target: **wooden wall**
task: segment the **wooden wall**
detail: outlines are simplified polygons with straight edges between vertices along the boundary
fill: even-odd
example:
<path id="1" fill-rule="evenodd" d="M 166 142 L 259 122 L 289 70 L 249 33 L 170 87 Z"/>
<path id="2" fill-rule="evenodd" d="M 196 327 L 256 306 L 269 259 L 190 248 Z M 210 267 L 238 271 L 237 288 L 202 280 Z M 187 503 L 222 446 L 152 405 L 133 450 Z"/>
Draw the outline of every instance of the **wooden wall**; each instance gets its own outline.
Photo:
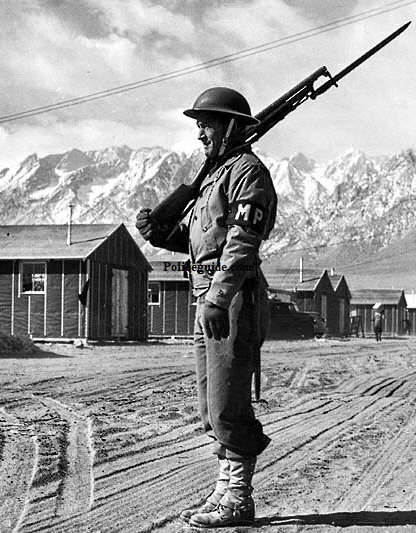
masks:
<path id="1" fill-rule="evenodd" d="M 86 275 L 86 266 L 84 262 L 78 260 L 68 261 L 57 261 L 51 260 L 46 262 L 46 277 L 45 292 L 38 294 L 31 293 L 25 294 L 20 291 L 19 261 L 0 261 L 0 328 L 2 332 L 15 335 L 30 335 L 35 338 L 62 338 L 85 337 L 85 322 L 78 296 L 79 292 Z"/>
<path id="2" fill-rule="evenodd" d="M 0 331 L 3 333 L 11 334 L 13 329 L 14 309 L 13 292 L 14 294 L 13 285 L 13 261 L 0 261 Z"/>
<path id="3" fill-rule="evenodd" d="M 133 239 L 125 227 L 121 226 L 95 251 L 91 254 L 89 260 L 90 280 L 89 295 L 90 309 L 88 323 L 88 337 L 92 339 L 107 340 L 112 338 L 111 306 L 112 284 L 112 268 L 128 271 L 128 315 L 127 340 L 145 340 L 147 336 L 147 290 L 148 268 L 146 260 Z"/>
<path id="4" fill-rule="evenodd" d="M 122 226 L 92 253 L 88 261 L 76 260 L 46 260 L 47 270 L 45 292 L 38 294 L 20 294 L 19 285 L 19 261 L 0 261 L 0 332 L 18 335 L 31 335 L 35 338 L 54 338 L 58 339 L 85 338 L 99 340 L 108 340 L 112 338 L 111 306 L 112 268 L 128 270 L 128 330 L 127 339 L 132 340 L 143 340 L 147 338 L 147 287 L 148 267 L 145 259 L 127 230 Z M 78 297 L 88 277 L 90 281 L 86 306 L 82 305 Z"/>
<path id="5" fill-rule="evenodd" d="M 296 303 L 300 311 L 307 312 L 315 312 L 320 314 L 325 319 L 329 334 L 335 335 L 339 335 L 339 315 L 338 300 L 333 292 L 332 287 L 328 290 L 324 287 L 320 288 L 319 285 L 315 291 L 298 291 L 296 294 Z M 323 302 L 326 297 L 326 313 L 322 312 L 325 306 Z"/>
<path id="6" fill-rule="evenodd" d="M 386 305 L 385 303 L 384 308 L 383 333 L 387 336 L 402 336 L 405 332 L 405 326 L 406 308 L 401 305 Z M 358 304 L 351 304 L 351 312 L 356 315 L 360 316 L 365 336 L 370 336 L 374 335 L 373 329 L 374 325 L 374 316 L 373 305 Z"/>
<path id="7" fill-rule="evenodd" d="M 158 336 L 189 336 L 193 335 L 196 306 L 192 302 L 192 298 L 188 281 L 160 281 L 160 301 L 159 305 L 148 305 L 148 318 L 147 322 L 149 335 Z"/>

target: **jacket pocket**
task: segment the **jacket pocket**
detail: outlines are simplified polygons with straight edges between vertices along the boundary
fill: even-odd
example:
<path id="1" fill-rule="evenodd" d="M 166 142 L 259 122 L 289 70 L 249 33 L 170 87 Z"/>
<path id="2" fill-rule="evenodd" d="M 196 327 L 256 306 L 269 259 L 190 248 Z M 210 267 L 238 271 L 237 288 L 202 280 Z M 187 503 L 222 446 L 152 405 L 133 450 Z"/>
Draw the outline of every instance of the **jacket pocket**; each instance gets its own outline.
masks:
<path id="1" fill-rule="evenodd" d="M 216 230 L 209 213 L 207 206 L 201 206 L 200 215 L 201 242 L 201 247 L 208 253 L 213 252 L 218 250 L 218 247 L 215 236 Z"/>
<path id="2" fill-rule="evenodd" d="M 209 229 L 210 229 L 212 225 L 212 221 L 210 216 L 206 205 L 202 206 L 201 205 L 200 214 L 200 219 L 201 229 L 205 232 Z"/>

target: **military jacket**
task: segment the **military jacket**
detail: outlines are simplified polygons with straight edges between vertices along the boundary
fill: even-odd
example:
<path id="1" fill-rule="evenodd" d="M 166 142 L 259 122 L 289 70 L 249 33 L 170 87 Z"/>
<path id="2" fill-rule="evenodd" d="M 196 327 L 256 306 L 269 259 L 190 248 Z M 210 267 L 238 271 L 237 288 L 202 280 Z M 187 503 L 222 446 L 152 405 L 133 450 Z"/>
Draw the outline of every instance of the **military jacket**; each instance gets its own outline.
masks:
<path id="1" fill-rule="evenodd" d="M 205 293 L 205 298 L 211 302 L 224 308 L 228 308 L 234 295 L 239 291 L 246 280 L 260 275 L 258 254 L 261 242 L 269 236 L 275 222 L 277 198 L 269 171 L 253 153 L 249 151 L 232 156 L 203 181 L 188 224 L 180 228 L 180 238 L 176 235 L 176 245 L 169 248 L 184 252 L 185 244 L 184 239 L 188 240 L 191 263 L 190 275 L 194 294 L 198 296 Z"/>

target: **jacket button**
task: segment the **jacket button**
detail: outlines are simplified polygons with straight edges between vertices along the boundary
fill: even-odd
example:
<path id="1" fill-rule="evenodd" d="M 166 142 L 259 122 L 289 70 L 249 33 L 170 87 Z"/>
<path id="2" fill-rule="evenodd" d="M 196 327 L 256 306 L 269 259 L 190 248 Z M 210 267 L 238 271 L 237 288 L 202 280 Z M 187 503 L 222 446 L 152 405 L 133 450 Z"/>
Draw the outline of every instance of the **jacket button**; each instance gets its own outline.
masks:
<path id="1" fill-rule="evenodd" d="M 224 295 L 224 291 L 220 289 L 218 292 L 219 297 L 220 296 Z"/>
<path id="2" fill-rule="evenodd" d="M 207 231 L 207 227 L 206 226 L 202 228 L 205 233 Z"/>

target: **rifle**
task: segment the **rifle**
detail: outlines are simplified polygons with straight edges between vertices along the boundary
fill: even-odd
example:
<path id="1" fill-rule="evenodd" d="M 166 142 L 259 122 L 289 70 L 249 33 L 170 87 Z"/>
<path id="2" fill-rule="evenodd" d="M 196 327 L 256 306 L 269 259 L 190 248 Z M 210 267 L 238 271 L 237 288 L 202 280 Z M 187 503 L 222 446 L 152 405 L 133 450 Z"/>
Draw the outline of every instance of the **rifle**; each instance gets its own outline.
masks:
<path id="1" fill-rule="evenodd" d="M 404 31 L 410 25 L 411 20 L 384 39 L 333 77 L 325 66 L 318 69 L 277 99 L 271 104 L 254 116 L 259 120 L 261 124 L 245 127 L 243 147 L 256 142 L 273 127 L 302 104 L 309 99 L 313 100 L 333 86 L 338 86 L 337 82 L 389 43 Z M 170 194 L 151 211 L 150 218 L 155 226 L 172 229 L 180 220 L 184 218 L 192 207 L 193 201 L 197 198 L 201 184 L 212 168 L 213 162 L 207 158 L 202 164 L 190 184 L 182 184 Z M 322 77 L 328 77 L 327 81 L 317 88 L 313 85 Z"/>

